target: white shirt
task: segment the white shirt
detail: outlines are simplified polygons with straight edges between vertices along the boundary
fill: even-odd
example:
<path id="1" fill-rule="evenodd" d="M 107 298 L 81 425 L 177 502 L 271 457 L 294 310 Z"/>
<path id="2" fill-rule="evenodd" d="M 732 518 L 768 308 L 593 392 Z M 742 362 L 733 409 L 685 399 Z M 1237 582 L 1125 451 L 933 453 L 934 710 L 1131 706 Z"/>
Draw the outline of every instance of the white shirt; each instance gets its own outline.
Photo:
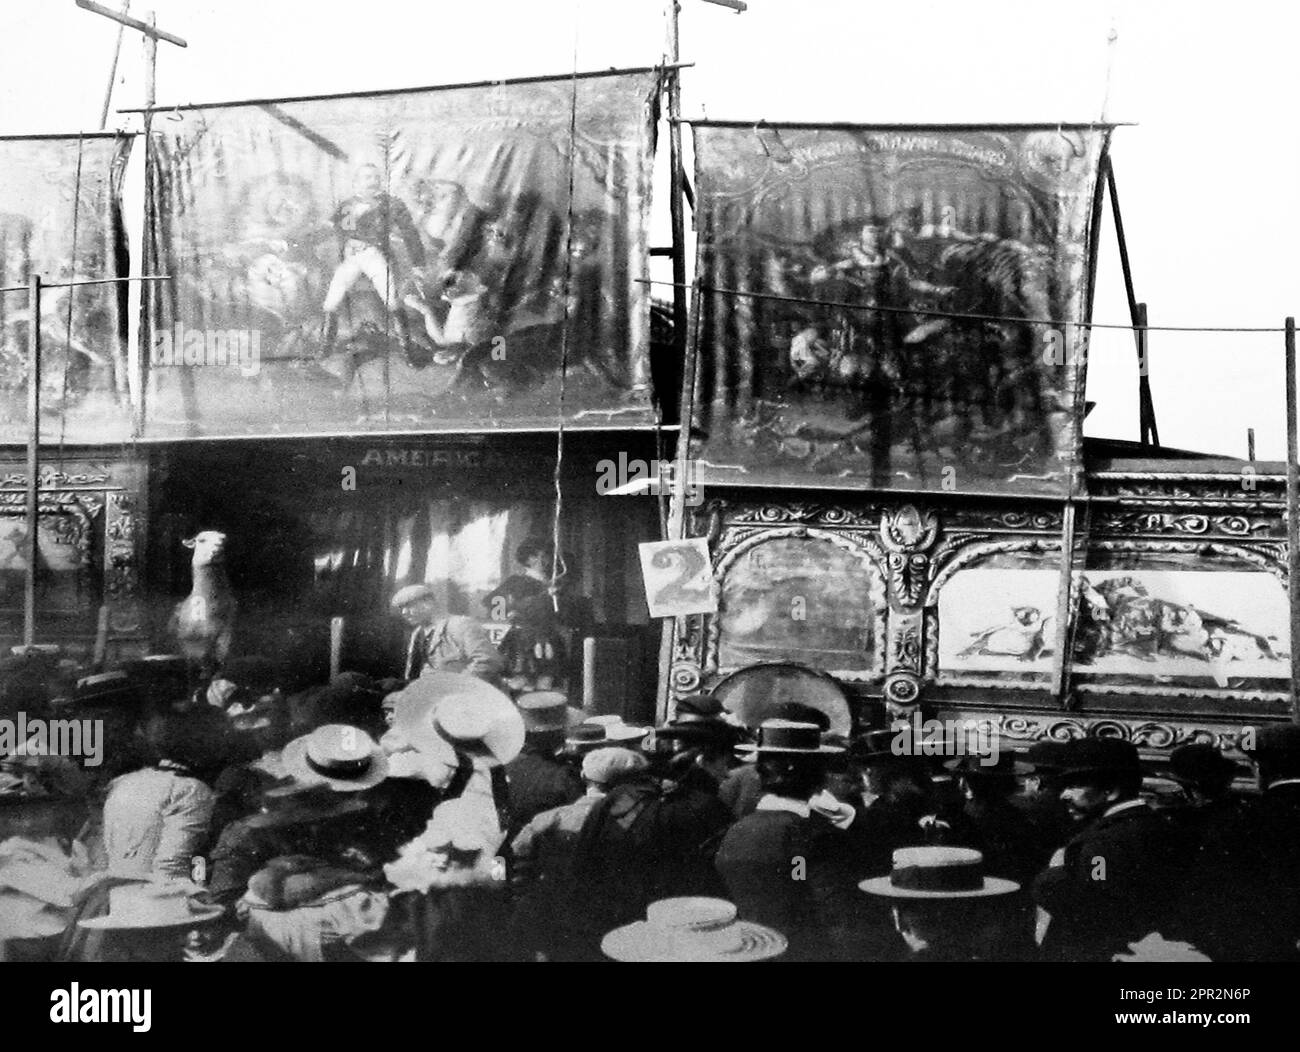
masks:
<path id="1" fill-rule="evenodd" d="M 811 810 L 808 801 L 801 801 L 772 794 L 766 794 L 761 797 L 756 806 L 757 811 L 787 811 L 805 819 L 810 818 Z"/>
<path id="2" fill-rule="evenodd" d="M 1141 798 L 1124 801 L 1111 806 L 1103 813 L 1103 817 L 1108 817 L 1128 809 L 1147 806 Z"/>

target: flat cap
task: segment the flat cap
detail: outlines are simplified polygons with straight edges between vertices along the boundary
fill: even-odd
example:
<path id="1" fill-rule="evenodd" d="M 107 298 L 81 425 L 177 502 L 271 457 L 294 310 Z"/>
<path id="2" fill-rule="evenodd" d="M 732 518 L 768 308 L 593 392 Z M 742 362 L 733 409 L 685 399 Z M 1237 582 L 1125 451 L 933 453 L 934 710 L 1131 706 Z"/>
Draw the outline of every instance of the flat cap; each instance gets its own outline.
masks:
<path id="1" fill-rule="evenodd" d="M 625 748 L 615 747 L 606 747 L 593 750 L 583 758 L 581 770 L 583 778 L 596 784 L 603 785 L 624 776 L 648 768 L 648 760 L 641 754 Z"/>
<path id="2" fill-rule="evenodd" d="M 404 587 L 394 594 L 390 602 L 391 609 L 398 610 L 419 600 L 436 598 L 436 589 L 430 584 L 412 584 Z"/>

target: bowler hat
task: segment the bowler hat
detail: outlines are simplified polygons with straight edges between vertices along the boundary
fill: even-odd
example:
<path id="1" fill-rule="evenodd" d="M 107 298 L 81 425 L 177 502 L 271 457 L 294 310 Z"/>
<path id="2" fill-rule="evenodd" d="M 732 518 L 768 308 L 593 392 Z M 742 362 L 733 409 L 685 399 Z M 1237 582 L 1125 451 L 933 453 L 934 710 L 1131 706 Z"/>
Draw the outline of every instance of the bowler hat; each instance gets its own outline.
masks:
<path id="1" fill-rule="evenodd" d="M 1262 727 L 1255 732 L 1253 743 L 1248 736 L 1244 736 L 1240 747 L 1242 751 L 1257 759 L 1283 758 L 1292 759 L 1300 756 L 1300 725 L 1288 723 L 1279 723 Z"/>
<path id="2" fill-rule="evenodd" d="M 699 692 L 679 698 L 676 703 L 673 716 L 673 722 L 687 722 L 703 719 L 720 719 L 725 711 L 723 705 L 713 694 L 706 692 Z"/>
<path id="3" fill-rule="evenodd" d="M 1211 784 L 1228 781 L 1246 772 L 1246 768 L 1223 755 L 1217 747 L 1209 743 L 1195 742 L 1176 747 L 1170 755 L 1168 776 L 1176 781 L 1192 785 Z"/>
<path id="4" fill-rule="evenodd" d="M 74 705 L 110 705 L 138 703 L 141 699 L 141 692 L 139 686 L 131 680 L 126 672 L 117 670 L 87 676 L 77 680 L 71 699 Z"/>
<path id="5" fill-rule="evenodd" d="M 1051 772 L 1056 780 L 1061 781 L 1089 775 L 1141 775 L 1142 771 L 1140 758 L 1137 748 L 1131 743 L 1117 738 L 1088 737 L 1065 742 L 1059 751 L 1057 768 Z"/>
<path id="6" fill-rule="evenodd" d="M 988 777 L 1011 778 L 1018 774 L 1026 774 L 1030 772 L 1030 767 L 1008 752 L 1000 751 L 995 760 L 991 763 L 989 755 L 969 754 L 948 762 L 944 766 L 953 774 L 967 778 L 976 777 Z"/>
<path id="7" fill-rule="evenodd" d="M 723 719 L 711 718 L 704 718 L 682 722 L 674 721 L 662 727 L 655 728 L 653 734 L 655 739 L 676 740 L 688 746 L 715 744 L 725 747 L 733 746 L 740 742 L 744 734 L 741 729 Z"/>
<path id="8" fill-rule="evenodd" d="M 1052 739 L 1042 739 L 1032 743 L 1026 750 L 1023 757 L 1023 761 L 1035 770 L 1052 770 L 1058 768 L 1064 755 L 1065 747 L 1069 745 L 1069 741 L 1060 741 Z"/>

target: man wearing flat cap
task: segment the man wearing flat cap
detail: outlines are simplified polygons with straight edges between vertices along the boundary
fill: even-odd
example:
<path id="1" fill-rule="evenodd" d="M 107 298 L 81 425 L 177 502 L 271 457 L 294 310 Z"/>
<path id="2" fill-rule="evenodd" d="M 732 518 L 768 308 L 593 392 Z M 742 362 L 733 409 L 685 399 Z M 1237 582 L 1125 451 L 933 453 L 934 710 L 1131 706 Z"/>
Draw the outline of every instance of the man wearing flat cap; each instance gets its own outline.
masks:
<path id="1" fill-rule="evenodd" d="M 1154 931 L 1169 935 L 1178 922 L 1172 906 L 1180 890 L 1189 852 L 1173 824 L 1146 804 L 1140 796 L 1143 774 L 1137 749 L 1130 743 L 1112 738 L 1086 738 L 1065 743 L 1056 758 L 1057 768 L 1051 776 L 1065 805 L 1081 823 L 1080 831 L 1053 857 L 1047 869 L 1036 880 L 1034 890 L 1037 902 L 1051 917 L 1041 949 L 1044 959 L 1063 961 L 1108 961 Z"/>
<path id="2" fill-rule="evenodd" d="M 504 661 L 480 624 L 468 617 L 456 615 L 439 616 L 435 590 L 427 584 L 413 584 L 400 589 L 393 597 L 390 604 L 412 627 L 404 673 L 407 680 L 435 671 L 467 673 L 490 682 L 495 681 L 504 668 Z"/>

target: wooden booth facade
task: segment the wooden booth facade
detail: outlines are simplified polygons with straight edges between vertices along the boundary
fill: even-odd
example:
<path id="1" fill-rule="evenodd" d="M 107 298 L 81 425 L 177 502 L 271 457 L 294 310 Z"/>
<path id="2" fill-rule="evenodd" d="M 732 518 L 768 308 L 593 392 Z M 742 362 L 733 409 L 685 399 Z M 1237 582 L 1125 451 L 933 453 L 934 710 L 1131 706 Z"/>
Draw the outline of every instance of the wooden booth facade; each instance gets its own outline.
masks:
<path id="1" fill-rule="evenodd" d="M 1055 623 L 1063 559 L 1063 505 L 1011 500 L 871 493 L 715 491 L 688 517 L 687 536 L 708 538 L 719 599 L 718 613 L 676 619 L 668 700 L 715 684 L 738 668 L 763 661 L 797 660 L 833 675 L 856 700 L 861 725 L 882 726 L 900 716 L 979 721 L 1013 744 L 1100 734 L 1123 737 L 1156 756 L 1191 740 L 1229 747 L 1246 726 L 1288 717 L 1290 676 L 1283 466 L 1220 461 L 1112 459 L 1090 464 L 1088 497 L 1077 508 L 1065 633 Z"/>

